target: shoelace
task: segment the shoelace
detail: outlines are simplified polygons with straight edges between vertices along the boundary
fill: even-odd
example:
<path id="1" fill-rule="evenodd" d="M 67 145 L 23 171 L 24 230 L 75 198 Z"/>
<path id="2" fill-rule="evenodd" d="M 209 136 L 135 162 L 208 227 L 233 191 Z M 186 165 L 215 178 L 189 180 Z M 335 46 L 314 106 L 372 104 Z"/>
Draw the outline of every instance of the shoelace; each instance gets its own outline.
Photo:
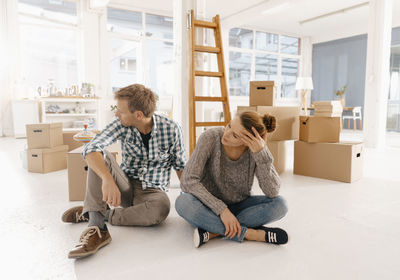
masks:
<path id="1" fill-rule="evenodd" d="M 267 233 L 268 237 L 268 241 L 271 243 L 277 243 L 277 239 L 276 234 L 275 232 L 268 231 Z"/>
<path id="2" fill-rule="evenodd" d="M 80 237 L 80 243 L 83 244 L 87 244 L 89 240 L 90 237 L 97 233 L 100 239 L 102 236 L 100 232 L 100 229 L 96 226 L 90 226 L 92 227 L 88 227 L 87 229 L 83 231 Z"/>
<path id="3" fill-rule="evenodd" d="M 209 239 L 209 232 L 204 232 L 203 235 L 203 241 L 204 243 L 208 241 Z"/>
<path id="4" fill-rule="evenodd" d="M 83 216 L 85 215 L 79 214 L 77 212 L 75 213 L 76 217 L 76 221 L 80 222 L 78 221 L 84 221 L 85 222 L 89 220 L 85 217 Z"/>

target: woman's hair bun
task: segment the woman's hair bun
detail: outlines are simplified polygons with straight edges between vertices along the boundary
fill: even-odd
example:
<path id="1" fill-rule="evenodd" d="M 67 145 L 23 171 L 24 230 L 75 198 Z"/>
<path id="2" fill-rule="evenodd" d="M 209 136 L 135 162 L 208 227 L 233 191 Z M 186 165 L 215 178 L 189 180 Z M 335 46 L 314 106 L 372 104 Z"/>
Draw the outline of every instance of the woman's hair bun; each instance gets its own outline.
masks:
<path id="1" fill-rule="evenodd" d="M 276 119 L 275 117 L 268 114 L 266 114 L 261 118 L 263 118 L 263 122 L 265 126 L 268 133 L 275 131 L 276 127 Z"/>

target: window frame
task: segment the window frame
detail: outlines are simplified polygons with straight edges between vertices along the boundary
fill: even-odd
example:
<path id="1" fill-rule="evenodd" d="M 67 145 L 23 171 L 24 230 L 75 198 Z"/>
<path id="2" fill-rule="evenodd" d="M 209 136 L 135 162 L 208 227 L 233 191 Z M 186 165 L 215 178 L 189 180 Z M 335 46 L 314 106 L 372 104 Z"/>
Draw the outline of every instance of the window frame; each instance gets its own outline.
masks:
<path id="1" fill-rule="evenodd" d="M 298 94 L 296 90 L 295 98 L 282 97 L 281 87 L 282 85 L 282 60 L 287 58 L 292 59 L 298 59 L 298 76 L 300 75 L 302 66 L 301 38 L 299 37 L 282 33 L 263 30 L 246 27 L 231 27 L 228 32 L 234 28 L 240 28 L 245 29 L 252 30 L 253 34 L 253 45 L 252 49 L 246 48 L 230 47 L 232 46 L 228 45 L 228 77 L 229 77 L 230 61 L 230 52 L 238 52 L 250 54 L 252 55 L 251 64 L 251 75 L 250 81 L 255 81 L 255 62 L 257 54 L 276 55 L 277 57 L 277 80 L 275 85 L 276 87 L 276 98 L 277 102 L 286 103 L 298 103 Z M 256 49 L 256 32 L 262 32 L 267 33 L 274 34 L 278 35 L 278 52 L 274 52 L 270 51 Z M 281 53 L 281 45 L 280 43 L 282 34 L 284 36 L 294 37 L 299 39 L 299 54 L 297 55 Z M 234 97 L 238 98 L 239 96 L 230 96 L 231 98 Z M 230 83 L 229 78 L 227 82 Z M 228 43 L 229 45 L 229 38 Z"/>
<path id="2" fill-rule="evenodd" d="M 76 18 L 77 17 L 77 24 L 62 21 L 51 18 L 44 16 L 40 16 L 29 14 L 24 12 L 20 12 L 18 9 L 19 1 L 17 0 L 17 5 L 18 25 L 19 31 L 22 26 L 28 26 L 42 28 L 66 30 L 74 31 L 76 38 L 76 50 L 77 54 L 76 58 L 77 64 L 77 78 L 76 85 L 80 85 L 79 84 L 81 80 L 79 68 L 80 70 L 82 63 L 81 58 L 79 54 L 81 50 L 80 49 L 80 41 L 81 31 L 79 17 L 79 0 L 63 0 L 66 2 L 75 3 L 77 12 Z M 42 21 L 44 23 L 27 23 L 21 21 L 21 16 Z M 19 59 L 20 73 L 21 77 L 26 78 L 23 75 L 23 62 Z M 22 49 L 20 45 L 19 48 L 20 57 L 22 57 Z M 19 45 L 21 42 L 19 39 Z M 20 37 L 20 30 L 19 35 Z"/>
<path id="3" fill-rule="evenodd" d="M 174 39 L 169 39 L 157 37 L 147 36 L 146 33 L 146 14 L 168 17 L 173 17 L 167 14 L 156 11 L 152 11 L 141 9 L 135 9 L 131 7 L 122 5 L 114 4 L 109 4 L 107 8 L 117 9 L 121 10 L 134 12 L 141 13 L 142 17 L 142 29 L 137 33 L 140 35 L 131 35 L 115 32 L 110 31 L 106 29 L 105 31 L 106 33 L 108 44 L 112 38 L 115 38 L 124 40 L 137 42 L 139 45 L 139 50 L 137 64 L 136 66 L 138 75 L 137 82 L 142 84 L 146 86 L 150 86 L 146 80 L 144 76 L 146 68 L 147 63 L 146 52 L 146 41 L 149 40 L 163 42 L 168 42 L 174 44 Z M 109 81 L 107 88 L 107 95 L 112 95 L 111 81 L 107 80 Z M 108 21 L 108 13 L 106 8 L 105 17 L 106 15 L 106 21 Z M 109 73 L 110 68 L 107 68 Z M 173 95 L 173 93 L 170 94 Z"/>

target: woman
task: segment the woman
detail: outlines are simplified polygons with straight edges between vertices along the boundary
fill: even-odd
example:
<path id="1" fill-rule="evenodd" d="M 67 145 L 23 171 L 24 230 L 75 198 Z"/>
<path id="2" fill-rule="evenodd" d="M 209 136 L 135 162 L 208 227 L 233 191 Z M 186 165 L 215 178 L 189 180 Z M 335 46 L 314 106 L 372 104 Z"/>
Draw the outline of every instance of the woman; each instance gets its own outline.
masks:
<path id="1" fill-rule="evenodd" d="M 288 212 L 285 200 L 278 195 L 280 184 L 280 179 L 273 165 L 273 158 L 265 143 L 267 133 L 275 131 L 276 123 L 275 117 L 268 115 L 261 116 L 255 112 L 245 112 L 235 117 L 225 128 L 215 128 L 207 130 L 199 137 L 197 145 L 183 172 L 181 179 L 181 187 L 183 191 L 176 201 L 175 206 L 178 214 L 195 227 L 194 236 L 195 247 L 199 247 L 209 240 L 218 236 L 222 236 L 241 243 L 244 239 L 275 244 L 285 244 L 288 240 L 287 234 L 283 229 L 262 227 L 262 225 L 281 219 Z M 251 196 L 250 192 L 253 184 L 254 175 L 256 175 L 261 189 L 265 195 Z"/>

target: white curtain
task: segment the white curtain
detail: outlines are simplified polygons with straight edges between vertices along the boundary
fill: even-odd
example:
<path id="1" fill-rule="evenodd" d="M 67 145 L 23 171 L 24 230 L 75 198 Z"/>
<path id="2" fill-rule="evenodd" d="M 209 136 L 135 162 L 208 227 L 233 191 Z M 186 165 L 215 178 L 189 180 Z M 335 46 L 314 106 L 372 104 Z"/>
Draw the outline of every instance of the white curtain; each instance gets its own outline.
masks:
<path id="1" fill-rule="evenodd" d="M 13 130 L 11 104 L 13 96 L 15 81 L 18 79 L 20 71 L 19 50 L 19 32 L 18 21 L 17 0 L 2 0 L 0 3 L 0 136 L 13 136 Z"/>

